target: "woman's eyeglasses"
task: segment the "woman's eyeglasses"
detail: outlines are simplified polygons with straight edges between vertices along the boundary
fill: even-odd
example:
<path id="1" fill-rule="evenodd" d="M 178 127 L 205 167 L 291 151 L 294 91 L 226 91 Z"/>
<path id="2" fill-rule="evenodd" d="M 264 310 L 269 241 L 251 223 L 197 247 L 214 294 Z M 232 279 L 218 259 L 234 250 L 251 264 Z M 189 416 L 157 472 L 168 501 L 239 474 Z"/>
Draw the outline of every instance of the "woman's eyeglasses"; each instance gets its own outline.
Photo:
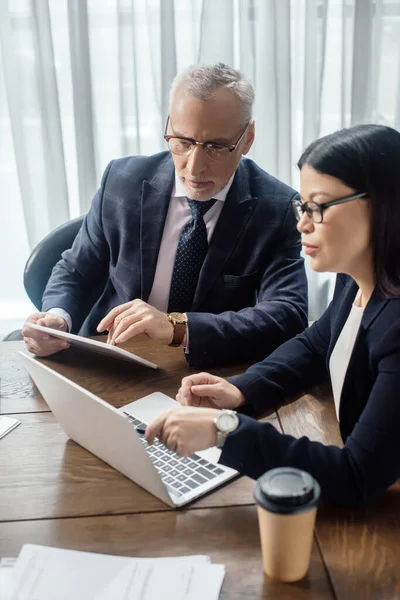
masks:
<path id="1" fill-rule="evenodd" d="M 364 193 L 359 193 L 349 196 L 334 200 L 321 204 L 314 201 L 310 201 L 302 203 L 300 200 L 293 200 L 292 205 L 296 220 L 300 221 L 305 212 L 312 222 L 318 224 L 323 222 L 323 214 L 325 210 L 332 206 L 349 202 L 353 200 L 367 196 L 367 193 L 363 192 Z"/>

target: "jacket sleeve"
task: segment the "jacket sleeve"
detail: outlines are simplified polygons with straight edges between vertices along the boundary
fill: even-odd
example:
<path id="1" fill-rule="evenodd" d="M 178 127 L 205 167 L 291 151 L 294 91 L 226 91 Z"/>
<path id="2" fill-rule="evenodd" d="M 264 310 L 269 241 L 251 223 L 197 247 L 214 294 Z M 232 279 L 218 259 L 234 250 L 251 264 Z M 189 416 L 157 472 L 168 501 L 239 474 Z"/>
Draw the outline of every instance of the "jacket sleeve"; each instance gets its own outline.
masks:
<path id="1" fill-rule="evenodd" d="M 300 334 L 284 343 L 264 360 L 251 366 L 244 374 L 232 378 L 230 382 L 241 390 L 246 399 L 246 403 L 241 410 L 246 413 L 258 417 L 280 404 L 284 399 L 329 379 L 329 375 L 326 366 L 326 359 L 331 338 L 331 313 L 336 301 L 340 298 L 347 281 L 345 277 L 338 275 L 336 282 L 333 300 L 319 320 Z"/>
<path id="2" fill-rule="evenodd" d="M 308 471 L 320 483 L 323 497 L 332 503 L 350 507 L 361 507 L 373 501 L 400 476 L 400 405 L 398 393 L 400 385 L 400 323 L 398 322 L 383 336 L 371 359 L 376 365 L 376 378 L 365 407 L 351 434 L 347 437 L 344 447 L 327 446 L 304 437 L 299 439 L 279 433 L 272 425 L 259 422 L 241 414 L 239 429 L 229 436 L 225 444 L 220 461 L 239 470 L 250 477 L 256 478 L 271 468 L 281 466 L 292 466 Z"/>
<path id="3" fill-rule="evenodd" d="M 226 311 L 219 314 L 203 313 L 188 313 L 189 341 L 189 351 L 187 358 L 189 365 L 196 368 L 203 368 L 261 359 L 287 340 L 293 337 L 307 326 L 307 281 L 304 266 L 304 260 L 300 257 L 301 247 L 300 238 L 295 226 L 295 220 L 289 203 L 283 223 L 275 239 L 275 254 L 269 257 L 264 269 L 255 305 L 238 311 Z"/>
<path id="4" fill-rule="evenodd" d="M 92 307 L 95 299 L 99 297 L 104 286 L 109 269 L 110 252 L 108 243 L 105 237 L 102 224 L 102 215 L 103 195 L 106 182 L 112 163 L 112 161 L 106 169 L 102 179 L 101 185 L 94 198 L 91 207 L 73 244 L 72 248 L 63 252 L 61 259 L 54 267 L 46 287 L 42 301 L 42 310 L 47 311 L 51 308 L 56 307 L 64 309 L 72 318 L 72 332 L 77 332 Z"/>

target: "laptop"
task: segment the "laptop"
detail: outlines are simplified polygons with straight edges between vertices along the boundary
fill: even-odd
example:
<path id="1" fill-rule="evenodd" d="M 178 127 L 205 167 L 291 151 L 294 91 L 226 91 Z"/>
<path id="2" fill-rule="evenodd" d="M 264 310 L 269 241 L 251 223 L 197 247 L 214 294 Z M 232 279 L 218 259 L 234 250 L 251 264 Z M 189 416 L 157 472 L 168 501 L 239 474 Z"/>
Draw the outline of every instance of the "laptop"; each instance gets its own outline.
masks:
<path id="1" fill-rule="evenodd" d="M 81 336 L 31 323 L 26 322 L 24 326 L 43 332 L 53 337 L 67 342 L 72 346 L 106 356 L 132 362 L 155 369 L 158 368 L 156 364 L 140 357 L 119 347 Z"/>
<path id="2" fill-rule="evenodd" d="M 236 470 L 217 464 L 220 452 L 216 447 L 194 454 L 189 457 L 181 457 L 156 440 L 150 447 L 143 436 L 135 428 L 142 429 L 162 412 L 178 405 L 175 401 L 159 391 L 129 404 L 118 410 L 95 395 L 23 352 L 19 352 L 27 370 L 67 436 L 171 507 L 181 507 L 239 475 Z"/>

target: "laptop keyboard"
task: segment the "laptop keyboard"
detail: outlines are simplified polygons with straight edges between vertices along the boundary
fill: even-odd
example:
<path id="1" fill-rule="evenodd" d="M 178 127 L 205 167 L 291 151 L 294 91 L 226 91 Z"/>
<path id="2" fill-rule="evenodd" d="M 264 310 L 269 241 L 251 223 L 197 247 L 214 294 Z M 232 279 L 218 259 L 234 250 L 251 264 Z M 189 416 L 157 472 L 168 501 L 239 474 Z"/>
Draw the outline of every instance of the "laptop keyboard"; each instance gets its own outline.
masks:
<path id="1" fill-rule="evenodd" d="M 182 457 L 170 450 L 164 445 L 156 439 L 151 446 L 146 441 L 144 435 L 138 432 L 138 435 L 158 472 L 164 484 L 172 494 L 179 497 L 197 488 L 207 482 L 224 473 L 224 471 L 215 465 L 196 455 L 188 457 Z M 146 428 L 146 424 L 126 413 L 124 413 L 135 428 Z"/>

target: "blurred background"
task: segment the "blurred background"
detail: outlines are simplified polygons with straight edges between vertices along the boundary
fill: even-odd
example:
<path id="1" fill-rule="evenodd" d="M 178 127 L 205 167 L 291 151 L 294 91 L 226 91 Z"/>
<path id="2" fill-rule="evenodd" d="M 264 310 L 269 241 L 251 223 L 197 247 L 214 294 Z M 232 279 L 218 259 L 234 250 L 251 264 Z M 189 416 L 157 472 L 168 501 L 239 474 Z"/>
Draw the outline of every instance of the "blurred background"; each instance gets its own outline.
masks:
<path id="1" fill-rule="evenodd" d="M 192 63 L 211 63 L 222 61 L 240 69 L 253 82 L 256 93 L 256 140 L 250 155 L 260 166 L 289 184 L 298 187 L 297 159 L 309 141 L 340 128 L 368 121 L 400 128 L 400 0 L 0 0 L 0 208 L 1 220 L 0 249 L 0 336 L 22 325 L 25 317 L 35 310 L 24 292 L 22 277 L 24 264 L 32 248 L 54 227 L 87 211 L 107 163 L 113 158 L 134 154 L 151 154 L 167 148 L 163 139 L 170 84 L 177 71 Z M 310 319 L 316 319 L 327 305 L 332 285 L 331 277 L 309 271 Z"/>

